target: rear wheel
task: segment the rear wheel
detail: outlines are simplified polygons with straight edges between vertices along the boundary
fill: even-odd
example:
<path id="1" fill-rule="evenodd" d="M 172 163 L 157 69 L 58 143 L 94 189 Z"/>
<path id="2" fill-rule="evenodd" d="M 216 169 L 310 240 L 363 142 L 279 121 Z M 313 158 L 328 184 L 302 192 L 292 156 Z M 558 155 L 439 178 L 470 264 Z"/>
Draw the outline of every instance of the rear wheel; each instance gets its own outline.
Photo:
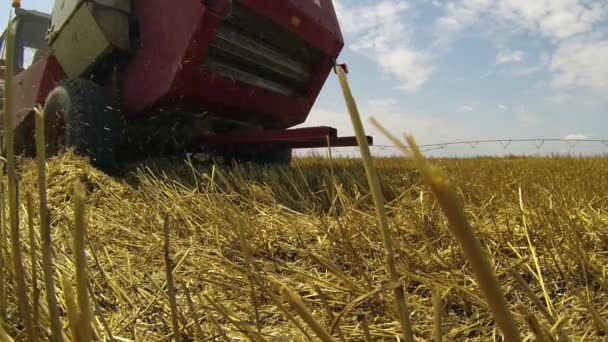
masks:
<path id="1" fill-rule="evenodd" d="M 229 157 L 230 160 L 240 163 L 249 163 L 265 165 L 285 166 L 289 165 L 292 159 L 292 149 L 288 146 L 277 144 L 261 144 L 263 145 L 245 146 L 236 146 L 233 150 Z"/>
<path id="2" fill-rule="evenodd" d="M 65 80 L 59 83 L 56 89 L 64 90 L 69 99 L 67 111 L 63 107 L 65 127 L 64 135 L 66 147 L 73 148 L 75 152 L 90 157 L 92 165 L 106 172 L 112 172 L 116 170 L 115 148 L 120 137 L 120 119 L 114 109 L 110 107 L 102 88 L 92 81 L 83 79 Z M 49 136 L 55 136 L 58 132 L 54 132 Z"/>
<path id="3" fill-rule="evenodd" d="M 292 158 L 292 148 L 287 146 L 279 145 L 273 145 L 261 150 L 263 155 L 260 155 L 261 161 L 262 163 L 280 165 L 290 165 Z"/>

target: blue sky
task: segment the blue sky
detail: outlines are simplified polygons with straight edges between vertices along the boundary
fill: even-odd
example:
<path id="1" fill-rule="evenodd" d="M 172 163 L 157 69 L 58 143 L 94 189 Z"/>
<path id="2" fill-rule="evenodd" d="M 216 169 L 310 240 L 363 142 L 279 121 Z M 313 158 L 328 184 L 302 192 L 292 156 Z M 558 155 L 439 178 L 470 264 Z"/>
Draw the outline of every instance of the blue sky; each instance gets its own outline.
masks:
<path id="1" fill-rule="evenodd" d="M 459 140 L 537 138 L 571 138 L 608 139 L 608 0 L 467 0 L 443 1 L 419 0 L 333 0 L 347 41 L 341 60 L 349 63 L 351 84 L 366 122 L 370 116 L 377 118 L 395 134 L 411 133 L 422 143 L 436 143 Z M 347 134 L 352 132 L 336 80 L 332 74 L 307 124 L 332 124 Z M 453 153 L 536 153 L 535 143 L 513 143 L 507 152 L 500 144 L 480 146 L 472 152 L 469 146 L 447 149 Z M 546 143 L 540 152 L 563 152 L 608 151 L 603 144 L 580 144 L 573 150 L 565 143 Z M 386 143 L 386 139 L 369 125 L 368 129 L 379 144 Z"/>
<path id="2" fill-rule="evenodd" d="M 333 0 L 346 41 L 346 46 L 339 60 L 349 64 L 351 85 L 358 101 L 369 134 L 374 135 L 378 144 L 387 144 L 387 140 L 368 123 L 372 115 L 396 134 L 411 133 L 422 143 L 437 143 L 460 140 L 536 138 L 567 138 L 608 139 L 608 0 L 458 0 L 448 1 L 426 0 Z M 352 130 L 335 75 L 331 76 L 305 125 L 332 125 L 348 136 Z M 478 147 L 474 152 L 495 153 L 537 152 L 533 143 L 514 145 L 507 152 L 498 144 Z M 23 0 L 23 7 L 50 12 L 52 4 L 50 0 Z M 578 146 L 573 152 L 606 151 L 608 147 L 601 144 Z M 565 151 L 567 144 L 545 144 L 543 152 Z M 472 153 L 470 147 L 451 148 L 447 153 L 463 154 Z M 6 22 L 8 14 L 6 5 L 0 13 L 0 18 Z"/>

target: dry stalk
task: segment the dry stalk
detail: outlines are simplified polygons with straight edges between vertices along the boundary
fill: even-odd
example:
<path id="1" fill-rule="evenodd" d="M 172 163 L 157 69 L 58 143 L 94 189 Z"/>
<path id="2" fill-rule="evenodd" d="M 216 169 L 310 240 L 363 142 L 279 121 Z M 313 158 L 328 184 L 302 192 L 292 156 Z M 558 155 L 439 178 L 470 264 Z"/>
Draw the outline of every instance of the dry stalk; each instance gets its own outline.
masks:
<path id="1" fill-rule="evenodd" d="M 8 188 L 11 240 L 13 268 L 13 272 L 15 279 L 19 308 L 19 312 L 24 324 L 27 336 L 29 341 L 37 341 L 37 336 L 33 324 L 25 277 L 25 270 L 23 265 L 19 227 L 18 183 L 17 174 L 15 166 L 15 155 L 13 126 L 14 126 L 12 106 L 12 94 L 9 94 L 13 88 L 15 37 L 14 26 L 11 24 L 12 20 L 12 14 L 9 19 L 9 25 L 7 33 L 7 38 L 5 82 L 5 105 L 3 125 L 4 125 L 5 151 L 7 160 Z"/>
<path id="2" fill-rule="evenodd" d="M 232 342 L 232 340 L 228 337 L 223 328 L 219 323 L 215 317 L 210 313 L 207 314 L 209 315 L 207 315 L 212 323 L 216 328 L 218 331 L 220 336 L 227 342 Z M 203 299 L 199 293 L 197 297 L 200 303 L 204 303 Z"/>
<path id="3" fill-rule="evenodd" d="M 170 254 L 169 222 L 169 216 L 167 215 L 164 221 L 164 256 L 166 275 L 167 279 L 168 297 L 170 306 L 171 314 L 172 326 L 175 339 L 176 342 L 181 342 L 181 334 L 179 324 L 179 317 L 176 296 L 175 284 L 174 284 L 172 268 L 172 262 Z"/>
<path id="4" fill-rule="evenodd" d="M 541 269 L 536 251 L 536 249 L 532 243 L 530 236 L 527 220 L 525 213 L 523 200 L 522 191 L 521 187 L 519 187 L 518 195 L 519 203 L 521 214 L 522 223 L 528 245 L 530 251 L 535 265 L 536 271 L 535 277 L 538 279 L 540 285 L 543 292 L 543 295 L 547 304 L 546 308 L 552 316 L 552 309 L 551 311 L 552 304 L 551 299 L 546 289 L 545 282 L 542 274 Z"/>
<path id="5" fill-rule="evenodd" d="M 254 311 L 256 327 L 257 331 L 261 332 L 262 329 L 260 319 L 259 310 L 257 302 L 257 296 L 256 291 L 253 280 L 254 276 L 252 268 L 251 259 L 251 254 L 247 240 L 246 234 L 244 226 L 244 220 L 238 220 L 237 228 L 236 229 L 238 233 L 239 238 L 243 254 L 244 254 L 245 266 L 247 270 L 247 277 L 250 290 L 250 296 L 252 304 Z"/>
<path id="6" fill-rule="evenodd" d="M 334 320 L 335 318 L 332 310 L 330 306 L 329 305 L 326 294 L 325 294 L 319 286 L 315 284 L 314 286 L 315 290 L 318 294 L 321 300 L 322 304 L 325 309 L 327 317 L 330 322 Z M 342 332 L 340 328 L 339 321 L 338 323 L 335 327 L 335 330 L 339 337 L 341 342 L 345 342 L 346 341 Z"/>
<path id="7" fill-rule="evenodd" d="M 92 329 L 91 324 L 93 320 L 88 291 L 87 260 L 85 248 L 86 244 L 86 235 L 87 231 L 85 219 L 85 191 L 84 186 L 80 181 L 76 181 L 74 188 L 75 224 L 75 230 L 73 246 L 75 255 L 76 273 L 76 286 L 79 310 L 78 325 L 80 341 L 87 342 L 92 341 Z"/>
<path id="8" fill-rule="evenodd" d="M 193 320 L 194 327 L 197 334 L 200 339 L 204 339 L 206 338 L 204 333 L 200 324 L 199 317 L 198 317 L 196 309 L 195 304 L 191 296 L 190 291 L 187 285 L 185 284 L 181 287 L 183 287 L 183 291 L 187 301 L 188 305 L 190 318 Z"/>
<path id="9" fill-rule="evenodd" d="M 361 323 L 362 329 L 364 333 L 364 337 L 366 342 L 373 342 L 373 339 L 369 328 L 369 324 L 367 319 L 367 315 L 362 311 L 357 314 L 357 320 Z"/>
<path id="10" fill-rule="evenodd" d="M 3 163 L 0 166 L 0 321 L 6 321 L 7 317 L 7 286 L 6 286 L 8 270 L 7 264 L 6 245 L 6 236 L 5 213 L 5 195 Z"/>
<path id="11" fill-rule="evenodd" d="M 39 108 L 35 108 L 36 118 L 35 122 L 36 138 L 36 153 L 37 179 L 39 195 L 40 230 L 43 274 L 45 291 L 51 326 L 51 342 L 63 342 L 63 337 L 62 328 L 57 301 L 54 282 L 54 270 L 52 250 L 52 242 L 50 226 L 49 212 L 47 201 L 46 161 L 45 132 L 45 123 L 46 119 L 52 112 L 54 106 L 61 98 L 65 99 L 68 98 L 65 92 L 53 91 L 48 97 L 43 111 Z"/>
<path id="12" fill-rule="evenodd" d="M 100 306 L 98 302 L 93 296 L 93 290 L 89 282 L 88 286 L 88 290 L 91 295 L 91 298 L 93 302 L 96 314 L 99 318 L 105 331 L 108 336 L 108 338 L 111 342 L 115 342 L 116 340 L 113 335 L 110 327 L 106 319 L 104 318 L 103 313 Z"/>
<path id="13" fill-rule="evenodd" d="M 389 227 L 383 195 L 381 191 L 380 183 L 375 169 L 367 140 L 356 102 L 353 96 L 344 70 L 339 65 L 336 68 L 345 100 L 357 138 L 361 153 L 362 160 L 366 171 L 368 181 L 375 206 L 376 214 L 382 235 L 385 252 L 386 266 L 388 274 L 392 283 L 399 283 L 400 281 L 395 262 L 395 249 L 392 236 Z M 401 326 L 406 342 L 413 342 L 414 338 L 409 309 L 406 303 L 405 292 L 403 286 L 398 286 L 394 288 L 394 295 Z"/>
<path id="14" fill-rule="evenodd" d="M 434 342 L 443 342 L 442 327 L 442 316 L 443 306 L 441 294 L 437 289 L 432 289 L 432 299 L 433 303 L 435 324 L 434 327 Z"/>
<path id="15" fill-rule="evenodd" d="M 555 324 L 556 320 L 543 304 L 530 287 L 528 283 L 523 279 L 523 277 L 512 269 L 508 269 L 509 274 L 511 275 L 521 287 L 530 300 L 537 308 L 541 313 L 551 324 Z"/>
<path id="16" fill-rule="evenodd" d="M 462 250 L 470 263 L 488 303 L 497 324 L 502 331 L 506 340 L 510 342 L 520 342 L 521 338 L 516 324 L 500 286 L 487 257 L 467 218 L 453 185 L 443 171 L 437 167 L 428 163 L 420 151 L 413 137 L 408 136 L 409 149 L 376 121 L 372 119 L 373 124 L 380 130 L 407 155 L 411 155 L 423 179 L 431 188 L 449 222 L 449 227 L 461 246 Z"/>
<path id="17" fill-rule="evenodd" d="M 354 308 L 368 299 L 388 290 L 393 290 L 398 287 L 402 285 L 399 283 L 393 283 L 389 282 L 371 291 L 356 298 L 345 306 L 339 314 L 337 315 L 332 324 L 330 332 L 333 332 L 334 330 L 339 324 L 340 319 L 345 315 L 345 313 Z"/>
<path id="18" fill-rule="evenodd" d="M 271 300 L 275 305 L 287 318 L 304 336 L 308 341 L 312 341 L 312 338 L 308 332 L 304 328 L 291 312 L 285 307 L 278 296 L 273 293 L 266 284 L 262 283 L 260 279 L 258 285 L 262 290 Z"/>
<path id="19" fill-rule="evenodd" d="M 62 288 L 63 298 L 67 313 L 68 325 L 70 329 L 71 333 L 72 341 L 81 341 L 81 333 L 79 315 L 79 311 L 78 306 L 74 298 L 75 296 L 71 281 L 65 274 L 60 274 L 60 279 Z"/>
<path id="20" fill-rule="evenodd" d="M 264 337 L 250 326 L 244 321 L 237 319 L 233 319 L 237 316 L 233 312 L 229 311 L 226 307 L 214 301 L 209 296 L 202 294 L 205 298 L 216 310 L 234 326 L 240 331 L 244 333 L 254 341 L 264 342 L 268 342 Z"/>
<path id="21" fill-rule="evenodd" d="M 39 300 L 40 290 L 38 286 L 37 252 L 38 247 L 37 247 L 34 224 L 34 214 L 33 199 L 31 193 L 27 192 L 26 197 L 28 218 L 29 238 L 30 250 L 30 262 L 32 282 L 32 303 L 33 309 L 32 314 L 34 326 L 37 326 L 39 322 Z"/>
<path id="22" fill-rule="evenodd" d="M 2 325 L 2 322 L 0 322 L 0 342 L 14 342 L 13 338 L 9 336 L 7 332 L 4 329 Z"/>
<path id="23" fill-rule="evenodd" d="M 299 315 L 311 328 L 320 339 L 325 342 L 332 342 L 333 340 L 331 336 L 319 322 L 315 319 L 310 311 L 304 303 L 301 297 L 286 287 L 281 285 L 281 293 L 283 297 L 290 305 Z"/>
<path id="24" fill-rule="evenodd" d="M 544 334 L 542 328 L 535 315 L 530 312 L 525 314 L 526 320 L 526 321 L 528 325 L 532 331 L 536 339 L 536 341 L 541 342 L 547 342 L 547 339 Z M 521 310 L 525 312 L 525 309 Z"/>
<path id="25" fill-rule="evenodd" d="M 601 317 L 594 305 L 583 295 L 579 293 L 576 294 L 577 297 L 582 303 L 593 319 L 593 320 L 596 324 L 604 333 L 604 334 L 608 334 L 608 326 L 604 320 Z"/>

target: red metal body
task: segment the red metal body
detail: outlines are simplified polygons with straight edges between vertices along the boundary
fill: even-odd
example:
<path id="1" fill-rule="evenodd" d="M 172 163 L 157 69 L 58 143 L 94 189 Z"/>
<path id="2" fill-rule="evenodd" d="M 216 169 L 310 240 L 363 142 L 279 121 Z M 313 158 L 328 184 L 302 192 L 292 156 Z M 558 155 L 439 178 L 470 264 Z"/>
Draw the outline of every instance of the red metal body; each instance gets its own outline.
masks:
<path id="1" fill-rule="evenodd" d="M 271 130 L 244 132 L 227 133 L 215 135 L 204 136 L 198 141 L 203 144 L 216 145 L 227 145 L 237 143 L 242 144 L 269 143 L 280 143 L 295 149 L 313 148 L 326 147 L 330 146 L 335 147 L 356 146 L 357 142 L 356 137 L 338 137 L 337 130 L 331 127 L 321 126 L 295 129 L 279 130 Z M 373 144 L 373 138 L 367 137 L 368 144 Z"/>
<path id="2" fill-rule="evenodd" d="M 269 18 L 284 29 L 293 32 L 324 53 L 325 57 L 313 72 L 314 79 L 305 96 L 294 97 L 271 92 L 224 77 L 220 77 L 202 67 L 206 61 L 209 47 L 221 22 L 220 13 L 225 13 L 229 6 L 229 0 L 219 0 L 213 10 L 202 6 L 200 0 L 182 0 L 178 7 L 173 1 L 159 0 L 148 0 L 135 2 L 135 14 L 140 25 L 141 45 L 137 55 L 127 67 L 124 76 L 123 105 L 129 115 L 136 115 L 152 105 L 177 105 L 193 108 L 203 108 L 208 111 L 220 113 L 234 119 L 262 121 L 273 123 L 274 128 L 286 128 L 304 123 L 344 44 L 331 0 L 319 0 L 319 7 L 314 0 L 240 0 L 242 4 L 262 16 Z"/>
<path id="3" fill-rule="evenodd" d="M 43 104 L 47 96 L 53 89 L 58 81 L 66 78 L 64 71 L 54 57 L 50 56 L 40 60 L 33 64 L 26 70 L 19 73 L 14 77 L 13 84 L 14 88 L 11 94 L 13 97 L 13 104 L 12 111 L 16 118 L 13 122 L 14 126 L 13 129 L 22 122 L 26 115 L 31 112 L 33 107 L 37 104 Z"/>

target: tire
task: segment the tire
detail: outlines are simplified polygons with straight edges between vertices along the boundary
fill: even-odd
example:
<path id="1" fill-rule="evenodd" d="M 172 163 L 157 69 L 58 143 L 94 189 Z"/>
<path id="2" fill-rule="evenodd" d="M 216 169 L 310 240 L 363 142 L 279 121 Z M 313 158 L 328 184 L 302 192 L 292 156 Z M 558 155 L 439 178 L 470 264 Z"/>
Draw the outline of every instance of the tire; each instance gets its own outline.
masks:
<path id="1" fill-rule="evenodd" d="M 287 166 L 291 163 L 292 157 L 292 148 L 284 146 L 278 145 L 270 146 L 266 149 L 262 149 L 262 153 L 260 157 L 263 163 L 268 164 L 282 166 Z"/>
<path id="2" fill-rule="evenodd" d="M 110 107 L 101 87 L 92 81 L 83 79 L 65 80 L 59 83 L 57 87 L 65 91 L 69 98 L 69 110 L 64 112 L 65 128 L 65 146 L 74 149 L 76 153 L 84 155 L 89 157 L 92 165 L 108 173 L 112 173 L 117 170 L 117 164 L 115 156 L 115 148 L 120 138 L 120 119 L 115 111 Z"/>
<path id="3" fill-rule="evenodd" d="M 228 159 L 240 163 L 250 163 L 264 165 L 283 166 L 287 166 L 291 163 L 292 157 L 292 148 L 287 146 L 271 144 L 263 144 L 265 145 L 251 146 L 245 146 L 237 147 L 236 149 Z"/>

